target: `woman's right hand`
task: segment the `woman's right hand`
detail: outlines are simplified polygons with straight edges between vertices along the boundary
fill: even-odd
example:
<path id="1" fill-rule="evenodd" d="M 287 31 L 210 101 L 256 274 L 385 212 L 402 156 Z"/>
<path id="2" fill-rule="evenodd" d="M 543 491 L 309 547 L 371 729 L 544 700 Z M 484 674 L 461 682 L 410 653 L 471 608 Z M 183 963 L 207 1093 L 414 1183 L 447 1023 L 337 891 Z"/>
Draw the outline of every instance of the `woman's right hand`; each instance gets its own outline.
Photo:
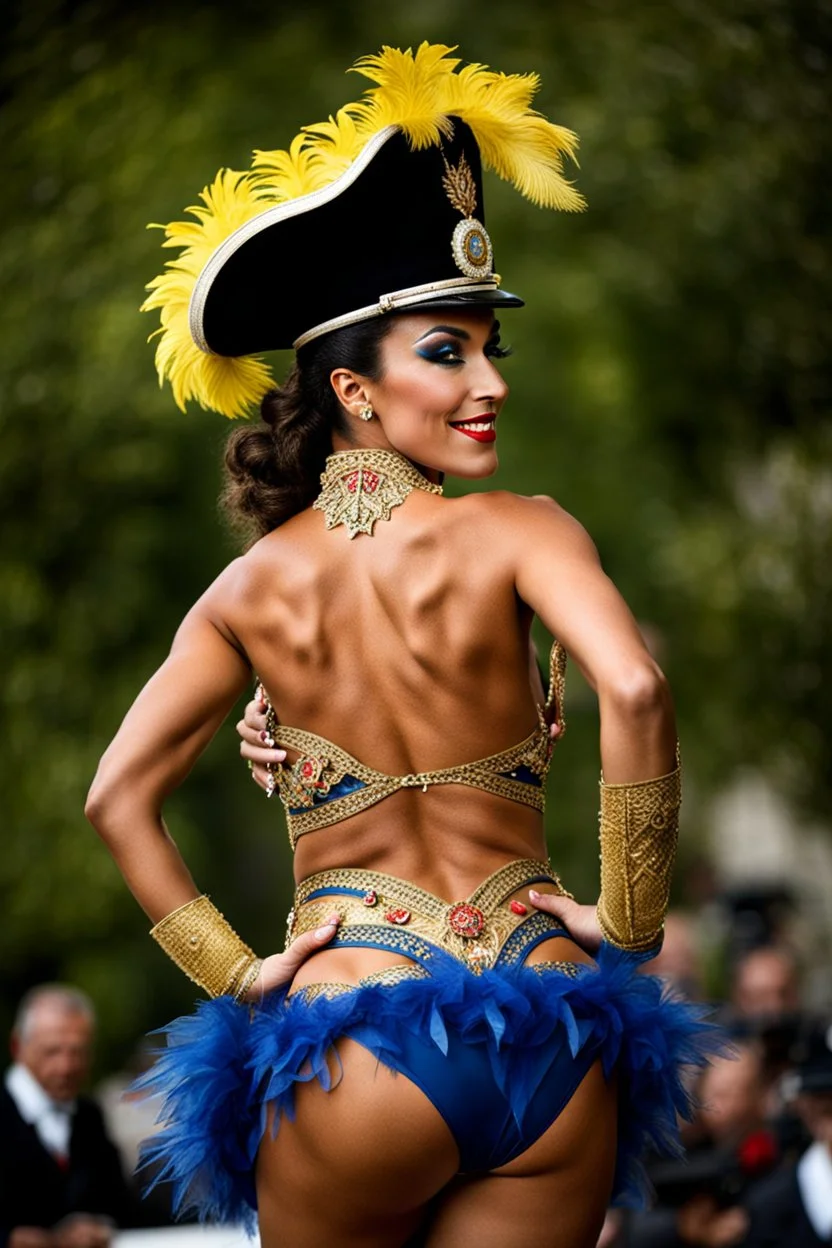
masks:
<path id="1" fill-rule="evenodd" d="M 269 732 L 267 718 L 268 705 L 262 685 L 258 685 L 255 697 L 246 706 L 243 719 L 237 723 L 237 731 L 241 739 L 240 754 L 248 763 L 255 782 L 271 797 L 275 789 L 273 774 L 275 768 L 286 760 L 286 751 L 275 747 Z"/>
<path id="2" fill-rule="evenodd" d="M 562 922 L 577 945 L 592 956 L 598 953 L 603 937 L 598 920 L 595 906 L 581 904 L 566 896 L 547 893 L 540 893 L 530 888 L 529 895 L 530 901 L 535 908 L 550 914 Z"/>
<path id="3" fill-rule="evenodd" d="M 333 938 L 342 917 L 335 911 L 325 921 L 323 925 L 296 938 L 284 953 L 272 955 L 264 959 L 259 975 L 250 989 L 240 1000 L 246 1003 L 255 1004 L 259 1003 L 265 994 L 291 983 L 300 966 Z"/>

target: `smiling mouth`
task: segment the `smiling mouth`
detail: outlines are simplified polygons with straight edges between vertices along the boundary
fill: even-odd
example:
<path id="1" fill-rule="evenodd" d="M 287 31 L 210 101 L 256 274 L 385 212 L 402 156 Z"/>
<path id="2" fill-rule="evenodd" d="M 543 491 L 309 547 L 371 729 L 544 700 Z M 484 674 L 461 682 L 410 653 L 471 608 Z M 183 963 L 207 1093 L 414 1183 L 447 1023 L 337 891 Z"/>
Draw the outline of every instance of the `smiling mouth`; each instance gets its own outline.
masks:
<path id="1" fill-rule="evenodd" d="M 492 442 L 497 438 L 495 427 L 496 415 L 492 413 L 485 413 L 476 417 L 463 421 L 455 421 L 449 422 L 455 430 L 477 441 L 485 443 Z"/>

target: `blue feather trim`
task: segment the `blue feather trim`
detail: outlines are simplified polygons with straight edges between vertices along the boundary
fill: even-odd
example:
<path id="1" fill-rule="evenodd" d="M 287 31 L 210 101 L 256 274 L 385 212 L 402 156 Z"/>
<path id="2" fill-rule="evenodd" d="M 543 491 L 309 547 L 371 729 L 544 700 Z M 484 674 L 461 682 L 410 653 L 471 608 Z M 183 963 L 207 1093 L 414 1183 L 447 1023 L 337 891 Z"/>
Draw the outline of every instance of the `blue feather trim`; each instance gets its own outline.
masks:
<path id="1" fill-rule="evenodd" d="M 640 1158 L 649 1150 L 679 1156 L 678 1119 L 691 1113 L 684 1068 L 705 1066 L 709 1056 L 725 1048 L 722 1031 L 706 1020 L 704 1007 L 671 997 L 657 978 L 639 973 L 632 959 L 609 946 L 601 947 L 597 966 L 573 978 L 554 972 L 540 975 L 528 969 L 490 970 L 477 977 L 449 958 L 425 977 L 391 986 L 371 985 L 331 998 L 320 996 L 310 1002 L 276 991 L 254 1012 L 225 997 L 199 1003 L 194 1014 L 176 1019 L 164 1031 L 168 1040 L 153 1069 L 136 1084 L 142 1091 L 163 1097 L 163 1129 L 144 1144 L 142 1163 L 156 1166 L 153 1182 L 171 1181 L 178 1213 L 196 1210 L 202 1219 L 256 1226 L 253 1169 L 269 1106 L 292 1117 L 294 1084 L 317 1078 L 326 1089 L 332 1083 L 327 1056 L 337 1037 L 350 1036 L 395 1070 L 406 1032 L 429 1037 L 440 1053 L 447 1053 L 449 1032 L 466 1043 L 486 1045 L 495 1079 L 520 1125 L 535 1094 L 542 1063 L 533 1059 L 567 1038 L 572 1057 L 586 1053 L 601 1059 L 606 1076 L 617 1067 L 620 1091 L 618 1155 L 614 1191 L 616 1203 L 640 1205 L 649 1191 Z"/>

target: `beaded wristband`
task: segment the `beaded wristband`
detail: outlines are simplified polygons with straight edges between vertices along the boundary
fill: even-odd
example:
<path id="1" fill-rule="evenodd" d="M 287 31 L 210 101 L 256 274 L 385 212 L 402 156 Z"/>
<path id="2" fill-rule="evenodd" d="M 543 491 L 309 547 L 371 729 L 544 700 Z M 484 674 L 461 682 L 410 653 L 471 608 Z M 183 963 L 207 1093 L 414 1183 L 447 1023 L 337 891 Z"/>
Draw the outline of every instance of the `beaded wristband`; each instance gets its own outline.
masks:
<path id="1" fill-rule="evenodd" d="M 678 837 L 678 819 L 681 800 L 681 770 L 677 747 L 677 766 L 673 771 L 657 779 L 628 784 L 600 784 L 600 816 L 601 893 L 597 909 L 597 917 L 605 940 L 619 948 L 634 953 L 658 948 L 661 944 Z"/>
<path id="2" fill-rule="evenodd" d="M 241 1001 L 256 982 L 262 969 L 263 963 L 263 959 L 255 958 L 248 969 L 241 978 L 238 986 L 234 994 L 235 1001 Z"/>
<path id="3" fill-rule="evenodd" d="M 250 977 L 254 964 L 259 961 L 206 895 L 202 895 L 170 913 L 151 929 L 151 935 L 184 973 L 213 997 L 229 994 L 237 998 L 250 988 L 259 973 L 259 965 L 254 975 Z"/>

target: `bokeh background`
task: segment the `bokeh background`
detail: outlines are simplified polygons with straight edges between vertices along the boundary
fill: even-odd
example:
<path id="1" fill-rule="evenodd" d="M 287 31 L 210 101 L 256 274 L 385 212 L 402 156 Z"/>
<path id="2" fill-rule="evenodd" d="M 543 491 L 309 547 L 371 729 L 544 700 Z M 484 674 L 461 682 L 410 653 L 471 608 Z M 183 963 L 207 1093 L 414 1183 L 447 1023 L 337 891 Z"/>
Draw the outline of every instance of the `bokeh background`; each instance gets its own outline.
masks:
<path id="1" fill-rule="evenodd" d="M 383 43 L 458 42 L 465 59 L 541 74 L 540 109 L 581 133 L 579 184 L 590 205 L 581 218 L 537 211 L 492 176 L 487 186 L 488 220 L 506 287 L 524 294 L 528 307 L 505 318 L 511 400 L 501 427 L 500 488 L 553 494 L 591 530 L 606 565 L 643 623 L 674 687 L 688 772 L 678 899 L 765 879 L 790 886 L 819 964 L 830 930 L 832 472 L 830 425 L 830 141 L 828 84 L 832 7 L 793 0 L 562 0 L 413 0 L 409 3 L 105 3 L 5 0 L 0 58 L 0 290 L 0 664 L 0 1030 L 23 989 L 42 979 L 67 979 L 90 990 L 101 1012 L 101 1064 L 118 1064 L 142 1032 L 189 1007 L 190 988 L 146 936 L 147 924 L 82 815 L 83 799 L 98 758 L 131 700 L 164 655 L 179 618 L 236 549 L 216 510 L 225 421 L 196 409 L 183 416 L 157 386 L 147 337 L 155 324 L 137 308 L 164 255 L 146 222 L 176 219 L 220 166 L 246 167 L 251 147 L 285 147 L 301 125 L 323 118 L 362 89 L 345 67 Z M 265 802 L 238 761 L 232 718 L 169 805 L 169 825 L 200 882 L 258 949 L 276 948 L 292 888 L 281 811 Z M 569 885 L 587 901 L 597 890 L 597 716 L 592 697 L 572 678 L 569 735 L 555 757 L 548 817 L 552 856 Z M 275 297 L 292 297 L 273 272 Z M 332 256 L 309 256 L 310 274 Z"/>

